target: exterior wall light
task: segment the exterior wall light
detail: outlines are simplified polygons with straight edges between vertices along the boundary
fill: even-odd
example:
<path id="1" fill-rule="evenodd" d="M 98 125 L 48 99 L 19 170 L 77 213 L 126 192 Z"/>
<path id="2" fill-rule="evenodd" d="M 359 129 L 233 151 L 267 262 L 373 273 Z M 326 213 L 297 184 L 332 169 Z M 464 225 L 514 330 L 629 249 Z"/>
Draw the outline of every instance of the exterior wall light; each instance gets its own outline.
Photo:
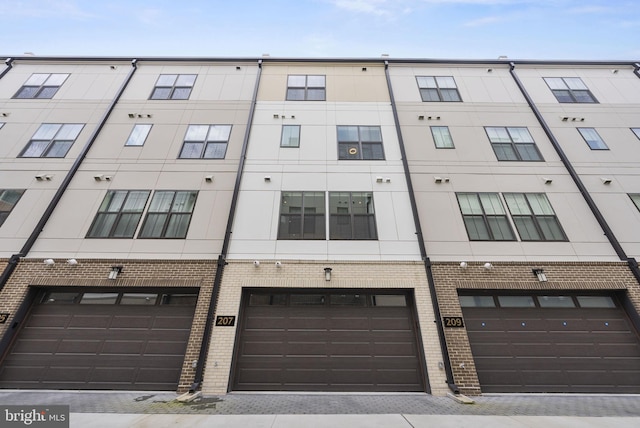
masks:
<path id="1" fill-rule="evenodd" d="M 113 266 L 112 265 L 111 270 L 108 276 L 108 279 L 113 280 L 115 280 L 119 274 L 120 273 L 123 271 L 123 266 Z"/>
<path id="2" fill-rule="evenodd" d="M 483 265 L 484 269 L 489 270 L 491 270 L 493 267 L 494 266 L 490 263 L 488 262 Z"/>
<path id="3" fill-rule="evenodd" d="M 55 261 L 54 260 L 49 258 L 50 259 L 46 259 L 42 262 L 46 265 L 51 266 L 55 264 Z"/>
<path id="4" fill-rule="evenodd" d="M 328 267 L 325 267 L 324 270 L 325 275 L 325 279 L 326 281 L 330 281 L 331 280 L 331 276 L 332 268 Z"/>
<path id="5" fill-rule="evenodd" d="M 544 270 L 541 268 L 534 268 L 533 270 L 532 268 L 532 273 L 537 276 L 537 277 L 540 282 L 546 282 L 547 280 L 547 278 L 545 274 L 544 275 Z"/>
<path id="6" fill-rule="evenodd" d="M 76 259 L 72 258 L 66 260 L 67 264 L 72 265 L 77 265 L 78 263 Z"/>
<path id="7" fill-rule="evenodd" d="M 463 261 L 459 263 L 461 264 L 459 265 L 461 269 L 466 269 L 468 265 L 467 262 Z"/>

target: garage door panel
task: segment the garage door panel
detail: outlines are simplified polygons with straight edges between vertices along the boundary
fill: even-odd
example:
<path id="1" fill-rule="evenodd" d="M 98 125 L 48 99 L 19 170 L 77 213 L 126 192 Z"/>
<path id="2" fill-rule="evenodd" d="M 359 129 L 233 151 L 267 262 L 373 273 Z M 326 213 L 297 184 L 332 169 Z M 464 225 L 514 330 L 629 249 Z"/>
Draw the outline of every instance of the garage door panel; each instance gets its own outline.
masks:
<path id="1" fill-rule="evenodd" d="M 369 317 L 349 317 L 339 316 L 341 317 L 331 316 L 327 326 L 329 330 L 334 331 L 342 330 L 353 331 L 367 331 L 369 328 Z"/>
<path id="2" fill-rule="evenodd" d="M 52 329 L 61 328 L 65 328 L 71 319 L 72 317 L 67 314 L 33 314 L 28 320 L 25 324 L 25 328 L 47 328 Z"/>
<path id="3" fill-rule="evenodd" d="M 148 316 L 119 316 L 117 317 L 113 317 L 110 326 L 111 328 L 124 329 L 148 329 L 152 327 L 153 318 Z"/>
<path id="4" fill-rule="evenodd" d="M 116 354 L 142 354 L 145 346 L 145 341 L 141 340 L 110 340 L 104 342 L 101 352 L 103 355 Z"/>
<path id="5" fill-rule="evenodd" d="M 640 354 L 640 345 L 632 343 L 620 343 L 610 344 L 600 343 L 597 348 L 601 351 L 601 355 L 608 357 L 631 357 L 637 361 L 640 368 L 640 357 L 638 357 Z"/>
<path id="6" fill-rule="evenodd" d="M 89 354 L 89 355 L 98 353 L 101 350 L 103 341 L 97 340 L 74 340 L 66 339 L 60 341 L 56 350 L 56 353 L 60 353 Z"/>

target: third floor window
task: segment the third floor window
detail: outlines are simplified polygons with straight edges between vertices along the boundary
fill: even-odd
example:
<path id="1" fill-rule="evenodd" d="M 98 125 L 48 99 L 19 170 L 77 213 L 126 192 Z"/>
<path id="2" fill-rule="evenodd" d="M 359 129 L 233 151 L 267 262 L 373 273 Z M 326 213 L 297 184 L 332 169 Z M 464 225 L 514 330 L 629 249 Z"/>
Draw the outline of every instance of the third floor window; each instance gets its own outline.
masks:
<path id="1" fill-rule="evenodd" d="M 560 104 L 561 103 L 596 103 L 598 102 L 580 78 L 574 77 L 559 78 L 544 78 L 545 81 Z"/>
<path id="2" fill-rule="evenodd" d="M 149 99 L 158 100 L 185 100 L 189 98 L 196 79 L 197 75 L 193 74 L 163 74 L 159 76 L 151 95 Z"/>
<path id="3" fill-rule="evenodd" d="M 499 161 L 542 161 L 543 159 L 531 135 L 526 127 L 484 127 L 496 156 Z"/>
<path id="4" fill-rule="evenodd" d="M 18 91 L 14 96 L 14 98 L 23 99 L 51 99 L 56 93 L 60 87 L 65 81 L 69 75 L 60 73 L 52 74 L 46 74 L 38 73 L 32 75 Z"/>
<path id="5" fill-rule="evenodd" d="M 289 75 L 287 79 L 287 87 L 286 100 L 299 101 L 305 100 L 314 101 L 324 101 L 326 98 L 326 84 L 324 75 Z"/>
<path id="6" fill-rule="evenodd" d="M 384 155 L 381 130 L 380 126 L 337 126 L 338 151 L 339 153 L 338 159 L 345 160 L 384 160 Z"/>
<path id="7" fill-rule="evenodd" d="M 458 102 L 462 101 L 455 81 L 452 76 L 418 76 L 416 77 L 422 100 L 425 102 Z"/>

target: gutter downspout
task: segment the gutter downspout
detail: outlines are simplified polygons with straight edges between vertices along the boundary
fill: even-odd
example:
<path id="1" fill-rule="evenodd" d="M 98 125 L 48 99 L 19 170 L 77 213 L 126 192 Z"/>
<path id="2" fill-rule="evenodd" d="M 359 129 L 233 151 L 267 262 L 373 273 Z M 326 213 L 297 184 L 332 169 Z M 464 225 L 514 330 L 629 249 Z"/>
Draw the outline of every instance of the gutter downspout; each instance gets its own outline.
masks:
<path id="1" fill-rule="evenodd" d="M 586 188 L 579 175 L 575 170 L 540 112 L 515 72 L 515 63 L 510 61 L 510 73 L 521 92 L 553 146 L 570 175 L 609 241 L 621 261 L 626 261 L 632 273 L 640 284 L 640 270 L 636 260 L 627 256 L 624 250 L 611 229 Z M 640 78 L 638 72 L 640 65 L 636 64 L 635 74 Z"/>
<path id="2" fill-rule="evenodd" d="M 436 292 L 431 263 L 426 251 L 422 230 L 419 218 L 417 206 L 409 169 L 406 153 L 392 86 L 388 68 L 389 62 L 385 60 L 385 72 L 387 83 L 401 154 L 404 172 L 408 190 L 420 252 L 425 267 L 435 319 L 442 354 L 446 377 L 446 381 L 448 386 L 455 395 L 461 394 L 459 388 L 455 383 L 447 346 L 440 310 Z"/>
<path id="3" fill-rule="evenodd" d="M 5 65 L 6 65 L 5 69 L 1 72 L 0 73 L 0 79 L 12 69 L 14 59 L 12 58 L 7 58 L 5 61 Z"/>
<path id="4" fill-rule="evenodd" d="M 83 148 L 71 167 L 42 216 L 40 220 L 18 254 L 12 255 L 6 267 L 0 276 L 0 291 L 3 289 L 21 258 L 27 255 L 35 243 L 62 197 L 67 188 L 109 117 L 131 79 L 137 68 L 137 61 L 135 58 L 131 63 L 132 67 L 118 91 L 115 97 L 110 104 Z"/>
<path id="5" fill-rule="evenodd" d="M 221 253 L 218 257 L 217 265 L 209 307 L 197 364 L 194 382 L 191 386 L 189 392 L 191 394 L 195 393 L 202 384 L 206 359 L 211 340 L 211 336 L 217 304 L 224 268 L 227 265 L 226 258 L 230 241 L 242 176 L 247 153 L 249 140 L 253 118 L 255 110 L 262 69 L 262 59 L 258 60 L 258 70 L 246 127 L 240 159 L 237 171 L 230 209 L 224 238 Z"/>

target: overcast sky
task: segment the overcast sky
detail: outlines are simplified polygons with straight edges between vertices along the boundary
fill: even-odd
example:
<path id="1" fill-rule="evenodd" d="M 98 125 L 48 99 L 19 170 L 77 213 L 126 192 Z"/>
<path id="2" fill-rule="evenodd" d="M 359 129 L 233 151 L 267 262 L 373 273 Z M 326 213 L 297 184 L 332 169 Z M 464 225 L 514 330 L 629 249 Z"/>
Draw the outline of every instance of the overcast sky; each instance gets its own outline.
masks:
<path id="1" fill-rule="evenodd" d="M 388 54 L 393 58 L 494 59 L 503 55 L 513 59 L 640 60 L 640 0 L 109 0 L 0 0 L 0 15 L 3 19 L 0 40 L 0 56 L 14 56 L 30 52 L 40 56 L 91 56 L 256 57 L 268 53 L 273 57 L 345 57 L 368 58 Z"/>

